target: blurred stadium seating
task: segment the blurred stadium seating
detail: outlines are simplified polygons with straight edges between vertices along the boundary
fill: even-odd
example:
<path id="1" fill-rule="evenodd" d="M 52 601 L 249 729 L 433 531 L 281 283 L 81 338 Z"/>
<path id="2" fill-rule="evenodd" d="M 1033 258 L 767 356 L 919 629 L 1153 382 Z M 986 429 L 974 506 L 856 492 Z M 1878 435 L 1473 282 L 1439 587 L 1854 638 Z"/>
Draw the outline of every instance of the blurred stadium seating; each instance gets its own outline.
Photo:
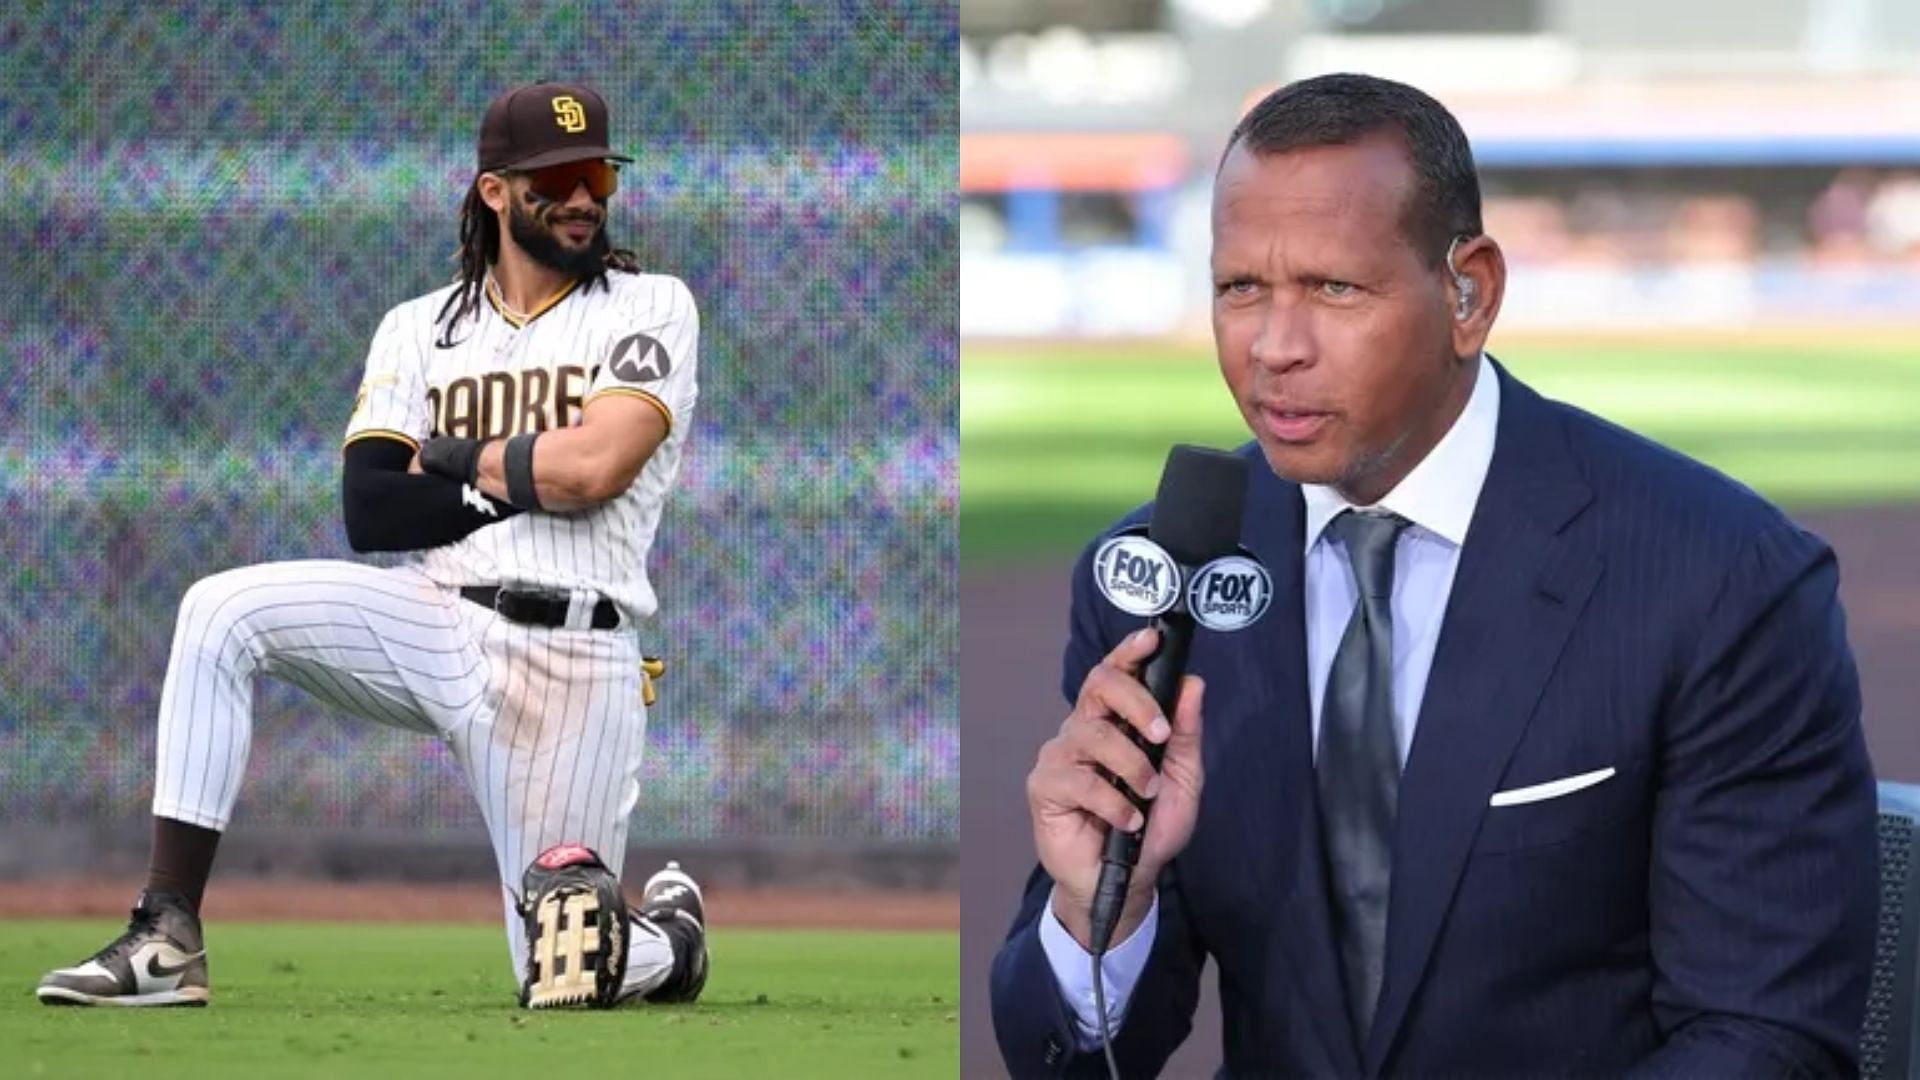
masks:
<path id="1" fill-rule="evenodd" d="M 1832 5 L 1792 2 L 1671 5 L 1603 0 L 1410 3 L 1406 0 L 1175 0 L 1109 5 L 1058 0 L 1028 5 L 970 2 L 962 13 L 962 333 L 968 337 L 1123 336 L 1203 333 L 1208 177 L 1237 112 L 1278 83 L 1329 70 L 1355 70 L 1407 80 L 1440 97 L 1462 118 L 1482 169 L 1488 227 L 1526 272 L 1516 275 L 1501 321 L 1507 329 L 1802 325 L 1883 326 L 1920 310 L 1920 79 L 1906 59 L 1920 43 L 1920 14 L 1891 0 Z"/>

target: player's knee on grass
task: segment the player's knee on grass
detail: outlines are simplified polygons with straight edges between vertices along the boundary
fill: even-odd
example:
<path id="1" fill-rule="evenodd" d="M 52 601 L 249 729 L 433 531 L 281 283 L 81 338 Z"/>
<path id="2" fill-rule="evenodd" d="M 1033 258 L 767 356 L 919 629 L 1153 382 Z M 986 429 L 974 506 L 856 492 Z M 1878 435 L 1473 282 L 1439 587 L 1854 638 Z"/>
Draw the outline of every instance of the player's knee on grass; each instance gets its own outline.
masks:
<path id="1" fill-rule="evenodd" d="M 675 950 L 669 935 L 649 920 L 637 915 L 632 918 L 626 970 L 622 986 L 622 1000 L 627 1003 L 639 1003 L 668 980 L 674 973 L 676 961 Z"/>

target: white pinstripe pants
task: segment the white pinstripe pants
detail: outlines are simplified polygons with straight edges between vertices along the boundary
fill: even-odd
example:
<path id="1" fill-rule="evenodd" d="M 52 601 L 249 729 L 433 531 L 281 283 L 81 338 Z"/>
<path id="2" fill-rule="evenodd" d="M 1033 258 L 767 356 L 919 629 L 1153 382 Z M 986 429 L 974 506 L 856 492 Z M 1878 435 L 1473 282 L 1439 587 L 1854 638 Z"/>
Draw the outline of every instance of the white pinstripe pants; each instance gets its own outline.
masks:
<path id="1" fill-rule="evenodd" d="M 622 874 L 628 819 L 636 803 L 646 717 L 641 699 L 638 641 L 631 632 L 536 627 L 513 623 L 406 568 L 385 569 L 344 561 L 297 561 L 240 567 L 199 580 L 181 602 L 159 714 L 154 815 L 224 831 L 239 793 L 252 735 L 253 677 L 262 673 L 297 686 L 327 704 L 370 720 L 438 737 L 452 750 L 483 812 L 504 886 L 509 941 L 516 979 L 523 976 L 525 933 L 512 903 L 525 867 L 546 847 L 565 841 L 582 843 L 598 851 L 616 875 Z M 632 933 L 627 984 L 650 990 L 670 973 L 671 955 L 663 937 Z"/>

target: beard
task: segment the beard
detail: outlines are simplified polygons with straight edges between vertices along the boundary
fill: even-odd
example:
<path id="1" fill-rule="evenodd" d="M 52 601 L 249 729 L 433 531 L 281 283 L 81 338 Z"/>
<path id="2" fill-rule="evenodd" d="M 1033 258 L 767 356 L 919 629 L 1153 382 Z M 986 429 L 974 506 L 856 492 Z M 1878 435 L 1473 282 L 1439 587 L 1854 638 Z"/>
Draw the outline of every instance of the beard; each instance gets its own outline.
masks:
<path id="1" fill-rule="evenodd" d="M 572 217 L 562 218 L 558 206 L 551 206 L 544 215 L 544 224 L 526 211 L 516 199 L 509 207 L 509 225 L 512 238 L 532 259 L 544 266 L 569 276 L 581 278 L 592 276 L 605 269 L 610 246 L 603 219 L 586 244 L 577 248 L 566 247 L 557 234 L 556 227 Z"/>

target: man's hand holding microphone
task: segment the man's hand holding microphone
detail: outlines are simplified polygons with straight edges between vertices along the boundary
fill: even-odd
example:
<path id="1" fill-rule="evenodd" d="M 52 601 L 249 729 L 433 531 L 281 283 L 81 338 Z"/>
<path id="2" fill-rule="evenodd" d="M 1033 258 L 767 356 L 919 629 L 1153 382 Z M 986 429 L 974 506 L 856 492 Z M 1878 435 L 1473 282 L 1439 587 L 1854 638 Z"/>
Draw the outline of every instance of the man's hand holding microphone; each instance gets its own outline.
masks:
<path id="1" fill-rule="evenodd" d="M 1146 830 L 1113 939 L 1125 941 L 1146 917 L 1160 870 L 1186 846 L 1195 824 L 1204 777 L 1201 752 L 1203 683 L 1198 676 L 1184 676 L 1170 718 L 1141 681 L 1142 671 L 1161 644 L 1161 631 L 1146 627 L 1127 637 L 1087 674 L 1074 707 L 1055 737 L 1043 745 L 1026 783 L 1039 860 L 1056 884 L 1053 913 L 1081 946 L 1093 951 L 1090 914 L 1110 830 L 1137 832 L 1146 816 Z M 1148 817 L 1106 777 L 1118 777 L 1153 810 Z M 1123 725 L 1163 754 L 1157 773 L 1147 753 L 1123 731 Z"/>
<path id="2" fill-rule="evenodd" d="M 1027 783 L 1038 858 L 1056 883 L 1052 910 L 1064 929 L 1096 957 L 1133 932 L 1147 915 L 1160 872 L 1187 844 L 1197 820 L 1204 771 L 1201 748 L 1203 682 L 1185 673 L 1196 624 L 1214 631 L 1235 631 L 1260 617 L 1271 594 L 1270 578 L 1239 549 L 1247 481 L 1247 461 L 1235 454 L 1178 445 L 1167 460 L 1145 536 L 1136 528 L 1110 538 L 1094 553 L 1094 586 L 1122 613 L 1152 620 L 1117 644 L 1084 678 L 1073 709 L 1056 736 L 1043 746 Z"/>

